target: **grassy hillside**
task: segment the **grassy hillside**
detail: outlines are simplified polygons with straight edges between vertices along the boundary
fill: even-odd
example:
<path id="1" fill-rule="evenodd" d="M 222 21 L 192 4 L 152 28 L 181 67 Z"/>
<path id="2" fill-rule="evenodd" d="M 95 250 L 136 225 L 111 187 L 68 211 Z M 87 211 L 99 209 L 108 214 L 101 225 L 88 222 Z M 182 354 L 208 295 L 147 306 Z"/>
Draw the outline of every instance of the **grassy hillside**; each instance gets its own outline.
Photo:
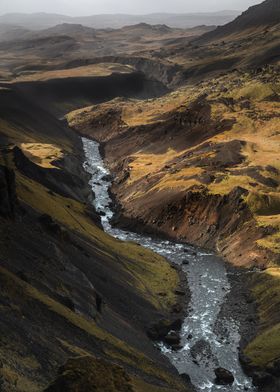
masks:
<path id="1" fill-rule="evenodd" d="M 132 243 L 124 243 L 108 236 L 100 227 L 100 221 L 89 201 L 90 190 L 87 184 L 88 179 L 82 169 L 83 154 L 79 137 L 68 128 L 39 107 L 24 98 L 12 85 L 10 90 L 0 91 L 0 137 L 1 141 L 0 170 L 0 196 L 1 201 L 0 216 L 1 293 L 0 300 L 1 326 L 0 371 L 3 388 L 8 391 L 41 391 L 55 378 L 59 367 L 72 357 L 77 357 L 76 362 L 70 362 L 72 371 L 80 373 L 80 367 L 88 372 L 89 379 L 74 387 L 83 390 L 86 381 L 90 387 L 96 378 L 95 367 L 102 362 L 103 371 L 119 375 L 114 383 L 129 391 L 182 391 L 188 390 L 169 363 L 154 349 L 146 334 L 149 328 L 163 319 L 171 322 L 179 315 L 171 314 L 172 307 L 180 301 L 174 292 L 180 283 L 178 273 L 161 257 Z M 103 388 L 111 390 L 109 377 Z M 59 382 L 66 382 L 61 374 Z"/>
<path id="2" fill-rule="evenodd" d="M 231 24 L 216 30 L 203 26 L 187 30 L 142 24 L 117 30 L 94 30 L 75 25 L 63 25 L 42 32 L 14 31 L 10 39 L 0 42 L 0 292 L 0 324 L 1 328 L 0 363 L 1 386 L 6 391 L 51 391 L 92 389 L 93 385 L 100 390 L 145 392 L 184 391 L 189 390 L 167 360 L 162 357 L 147 338 L 147 333 L 159 329 L 163 335 L 181 322 L 178 312 L 187 298 L 178 298 L 180 282 L 177 270 L 160 257 L 132 243 L 124 243 L 108 236 L 101 228 L 100 219 L 94 210 L 87 177 L 82 168 L 83 154 L 79 133 L 99 141 L 107 164 L 114 176 L 112 191 L 120 209 L 115 222 L 121 226 L 165 235 L 172 239 L 194 244 L 216 251 L 231 263 L 245 270 L 258 311 L 258 329 L 256 337 L 242 348 L 242 356 L 249 368 L 279 376 L 280 342 L 279 338 L 280 216 L 280 138 L 279 19 L 274 7 L 279 7 L 279 0 L 266 0 L 261 7 L 254 7 Z M 106 374 L 105 384 L 95 374 Z"/>

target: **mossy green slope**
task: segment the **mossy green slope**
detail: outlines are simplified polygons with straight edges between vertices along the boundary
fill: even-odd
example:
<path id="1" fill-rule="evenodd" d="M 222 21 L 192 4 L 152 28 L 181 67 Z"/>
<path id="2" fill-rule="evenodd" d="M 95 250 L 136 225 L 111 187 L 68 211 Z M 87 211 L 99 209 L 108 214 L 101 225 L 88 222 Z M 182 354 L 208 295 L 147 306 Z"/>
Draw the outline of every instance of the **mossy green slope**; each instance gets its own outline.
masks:
<path id="1" fill-rule="evenodd" d="M 81 169 L 82 152 L 79 137 L 66 127 L 59 124 L 50 115 L 38 108 L 34 112 L 34 104 L 29 108 L 27 103 L 20 111 L 21 99 L 16 100 L 17 94 L 13 92 L 12 103 L 0 96 L 1 139 L 5 145 L 1 151 L 0 163 L 2 170 L 1 191 L 13 208 L 0 218 L 1 292 L 0 298 L 1 328 L 0 360 L 3 365 L 0 370 L 4 387 L 10 391 L 41 391 L 55 378 L 57 369 L 70 357 L 84 355 L 103 358 L 110 363 L 121 367 L 132 381 L 133 390 L 141 392 L 145 390 L 160 392 L 188 390 L 173 368 L 153 347 L 146 334 L 148 327 L 163 318 L 169 319 L 172 306 L 178 301 L 175 291 L 179 284 L 178 273 L 161 257 L 132 243 L 124 243 L 105 234 L 93 209 L 86 200 L 89 194 L 88 179 Z M 65 177 L 71 176 L 73 183 L 83 187 L 83 192 L 74 193 L 74 197 L 62 195 L 49 188 L 40 173 L 52 178 L 57 189 L 68 184 L 55 183 L 55 173 L 57 169 L 65 173 Z M 17 148 L 21 149 L 23 143 L 32 143 L 32 154 L 21 161 L 16 159 Z M 60 151 L 60 158 L 41 155 L 51 151 L 51 145 L 54 151 Z M 15 176 L 4 177 L 6 168 Z M 36 150 L 40 156 L 36 157 Z"/>
<path id="2" fill-rule="evenodd" d="M 279 313 L 280 299 L 280 269 L 276 266 L 261 273 L 255 274 L 252 280 L 253 293 L 258 304 L 259 315 L 260 319 L 260 329 L 256 337 L 246 348 L 244 352 L 253 366 L 270 369 L 274 366 L 274 363 L 280 359 L 280 317 Z"/>

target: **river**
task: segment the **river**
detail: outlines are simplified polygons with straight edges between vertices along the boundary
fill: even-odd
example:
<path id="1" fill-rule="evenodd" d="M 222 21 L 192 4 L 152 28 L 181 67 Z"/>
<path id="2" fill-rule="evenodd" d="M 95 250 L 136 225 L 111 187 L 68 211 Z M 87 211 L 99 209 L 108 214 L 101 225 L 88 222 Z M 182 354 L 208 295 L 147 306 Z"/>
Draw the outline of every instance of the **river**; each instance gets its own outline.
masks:
<path id="1" fill-rule="evenodd" d="M 134 241 L 154 251 L 182 267 L 187 276 L 191 297 L 190 305 L 181 330 L 181 344 L 182 348 L 178 351 L 173 351 L 163 343 L 159 344 L 160 348 L 178 370 L 180 374 L 188 374 L 197 391 L 212 392 L 228 392 L 255 391 L 250 379 L 244 374 L 240 364 L 238 347 L 240 342 L 239 327 L 238 323 L 229 315 L 227 320 L 223 320 L 223 329 L 227 329 L 227 337 L 219 336 L 215 333 L 215 324 L 219 322 L 218 317 L 223 301 L 230 290 L 230 286 L 225 265 L 223 261 L 213 253 L 184 244 L 158 239 L 119 229 L 111 226 L 110 221 L 113 216 L 113 212 L 111 208 L 112 203 L 109 193 L 111 184 L 108 180 L 108 171 L 103 162 L 97 142 L 84 138 L 82 138 L 85 156 L 84 168 L 92 176 L 89 183 L 95 195 L 94 203 L 96 210 L 100 213 L 104 230 L 112 236 L 125 241 Z M 235 380 L 233 386 L 224 386 L 216 385 L 214 370 L 217 366 L 227 369 L 233 373 Z"/>

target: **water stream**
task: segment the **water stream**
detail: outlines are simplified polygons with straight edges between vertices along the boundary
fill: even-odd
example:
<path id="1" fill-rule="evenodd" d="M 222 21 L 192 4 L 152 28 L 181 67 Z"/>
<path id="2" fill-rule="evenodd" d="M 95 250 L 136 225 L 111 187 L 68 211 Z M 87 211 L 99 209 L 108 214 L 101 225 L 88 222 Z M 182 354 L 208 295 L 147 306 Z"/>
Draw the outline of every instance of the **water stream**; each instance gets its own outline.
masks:
<path id="1" fill-rule="evenodd" d="M 110 207 L 111 199 L 108 191 L 111 185 L 107 178 L 109 173 L 104 164 L 99 151 L 99 143 L 83 138 L 83 143 L 86 160 L 83 167 L 91 176 L 90 184 L 95 195 L 94 203 L 96 210 L 100 213 L 104 230 L 111 235 L 122 240 L 134 241 L 154 251 L 181 266 L 187 277 L 191 293 L 191 300 L 189 312 L 185 319 L 181 332 L 181 341 L 182 349 L 174 351 L 162 343 L 160 347 L 162 351 L 170 360 L 178 370 L 180 374 L 188 374 L 197 391 L 212 392 L 228 392 L 255 391 L 250 379 L 244 373 L 239 362 L 238 349 L 240 339 L 238 323 L 229 315 L 227 320 L 223 320 L 223 329 L 227 329 L 227 337 L 215 335 L 215 327 L 222 303 L 230 290 L 230 285 L 224 263 L 215 254 L 183 244 L 162 240 L 115 228 L 110 225 L 110 220 L 113 216 L 113 212 Z M 233 373 L 235 380 L 233 386 L 223 386 L 215 385 L 215 375 L 213 370 L 218 367 L 226 368 Z"/>

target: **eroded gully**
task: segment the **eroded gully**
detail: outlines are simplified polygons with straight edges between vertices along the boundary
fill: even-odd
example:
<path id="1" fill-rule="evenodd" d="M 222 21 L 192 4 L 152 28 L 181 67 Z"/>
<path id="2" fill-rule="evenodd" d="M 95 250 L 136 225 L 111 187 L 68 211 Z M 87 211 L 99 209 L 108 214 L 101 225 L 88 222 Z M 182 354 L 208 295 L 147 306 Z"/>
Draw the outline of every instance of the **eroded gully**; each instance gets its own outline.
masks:
<path id="1" fill-rule="evenodd" d="M 86 159 L 84 165 L 85 170 L 91 175 L 90 183 L 95 195 L 94 206 L 101 215 L 102 223 L 105 231 L 116 238 L 126 241 L 134 241 L 154 251 L 181 266 L 186 275 L 191 293 L 191 299 L 188 312 L 185 318 L 181 332 L 181 342 L 182 350 L 174 351 L 162 343 L 159 348 L 170 360 L 178 370 L 180 374 L 188 374 L 197 391 L 212 392 L 220 391 L 225 392 L 255 391 L 250 379 L 245 375 L 240 365 L 238 348 L 240 341 L 239 326 L 236 320 L 229 315 L 227 320 L 223 319 L 223 330 L 227 329 L 227 336 L 223 337 L 215 333 L 215 326 L 219 321 L 218 316 L 224 300 L 230 290 L 230 286 L 224 262 L 212 253 L 183 244 L 158 239 L 119 229 L 111 226 L 110 221 L 113 216 L 113 212 L 110 207 L 112 203 L 109 193 L 110 183 L 107 178 L 109 173 L 104 164 L 99 151 L 99 143 L 83 138 L 83 145 Z M 232 372 L 235 378 L 234 384 L 230 386 L 215 385 L 214 369 L 219 367 L 225 368 Z"/>

